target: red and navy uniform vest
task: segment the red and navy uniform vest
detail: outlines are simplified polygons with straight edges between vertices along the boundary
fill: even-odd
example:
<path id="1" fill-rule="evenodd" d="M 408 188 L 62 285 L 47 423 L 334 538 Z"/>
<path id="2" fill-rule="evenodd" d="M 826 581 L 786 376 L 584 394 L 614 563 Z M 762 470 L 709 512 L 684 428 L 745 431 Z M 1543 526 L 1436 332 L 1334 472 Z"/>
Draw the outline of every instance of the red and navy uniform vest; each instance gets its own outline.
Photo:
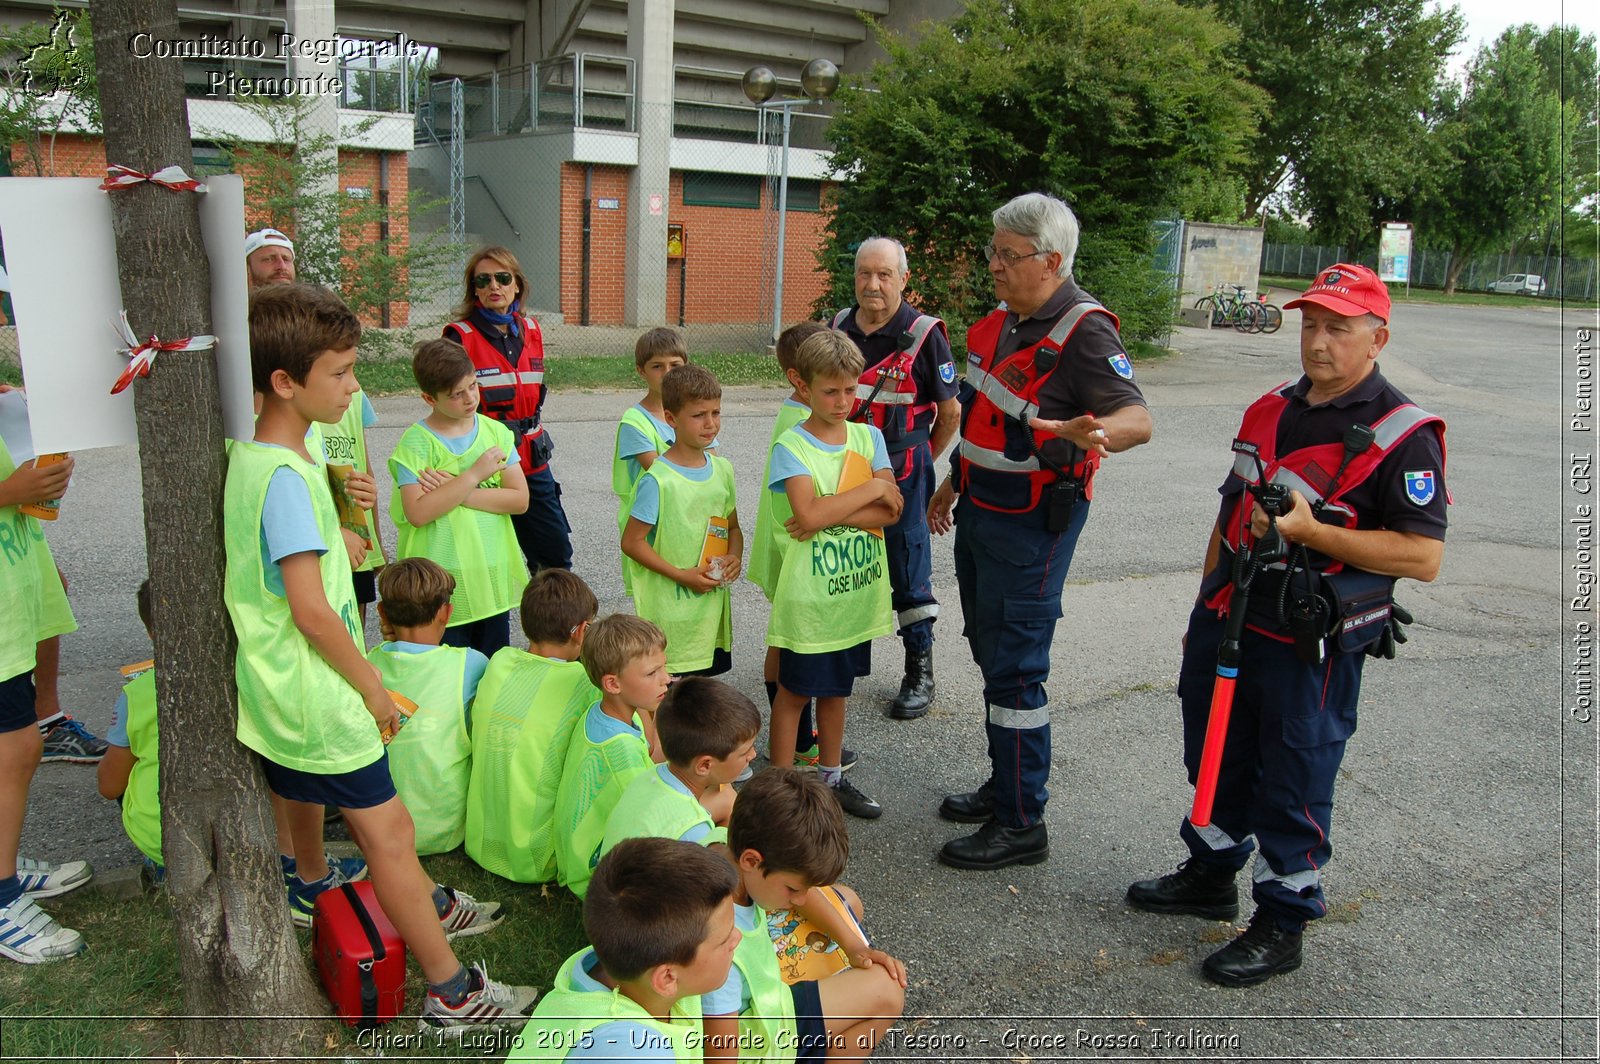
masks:
<path id="1" fill-rule="evenodd" d="M 1361 516 L 1344 497 L 1374 473 L 1387 455 L 1399 444 L 1424 426 L 1439 425 L 1442 469 L 1445 454 L 1442 419 L 1411 403 L 1398 404 L 1373 426 L 1374 442 L 1362 453 L 1350 459 L 1335 484 L 1329 481 L 1345 460 L 1343 440 L 1304 447 L 1281 456 L 1275 453 L 1278 425 L 1291 400 L 1295 382 L 1290 381 L 1264 395 L 1247 409 L 1235 445 L 1234 475 L 1250 486 L 1262 479 L 1297 490 L 1313 506 L 1321 504 L 1322 515 L 1333 515 L 1336 523 L 1352 529 L 1361 527 Z M 1222 572 L 1232 574 L 1231 557 L 1249 537 L 1249 521 L 1236 512 L 1223 523 L 1224 549 L 1218 564 Z M 1345 568 L 1342 562 L 1311 552 L 1308 561 L 1316 571 L 1332 575 Z M 1207 608 L 1223 609 L 1232 591 L 1231 580 L 1204 600 Z M 1238 505 L 1244 507 L 1249 497 L 1241 494 Z M 1284 570 L 1281 561 L 1268 569 Z"/>
<path id="2" fill-rule="evenodd" d="M 545 396 L 543 381 L 545 364 L 541 332 L 533 318 L 523 315 L 522 347 L 515 365 L 511 364 L 497 346 L 482 334 L 478 327 L 467 321 L 458 321 L 444 327 L 446 337 L 459 339 L 476 369 L 476 379 L 480 389 L 480 412 L 506 425 L 517 435 L 519 456 L 524 473 L 536 473 L 548 467 L 551 446 L 540 419 Z"/>
<path id="3" fill-rule="evenodd" d="M 1069 306 L 1044 339 L 998 361 L 994 359 L 1007 311 L 998 308 L 968 329 L 968 355 L 966 384 L 975 394 L 963 407 L 960 427 L 961 441 L 955 464 L 958 490 L 972 503 L 993 511 L 1019 513 L 1036 509 L 1046 487 L 1060 478 L 1054 468 L 1039 459 L 1043 445 L 1058 438 L 1052 433 L 1032 430 L 1027 423 L 1039 414 L 1038 397 L 1045 383 L 1060 364 L 1062 354 L 1079 324 L 1091 313 L 1104 314 L 1117 326 L 1117 317 L 1092 299 Z M 1082 485 L 1085 498 L 1092 498 L 1092 481 L 1100 461 L 1098 453 L 1080 453 L 1067 474 Z"/>
<path id="4" fill-rule="evenodd" d="M 849 419 L 877 426 L 883 434 L 887 450 L 892 456 L 929 441 L 936 405 L 932 402 L 917 402 L 917 383 L 913 376 L 913 366 L 929 335 L 936 329 L 948 339 L 945 323 L 936 317 L 920 313 L 901 339 L 901 347 L 875 365 L 866 368 L 858 381 L 855 404 Z M 851 310 L 839 311 L 832 322 L 832 328 L 840 331 Z"/>

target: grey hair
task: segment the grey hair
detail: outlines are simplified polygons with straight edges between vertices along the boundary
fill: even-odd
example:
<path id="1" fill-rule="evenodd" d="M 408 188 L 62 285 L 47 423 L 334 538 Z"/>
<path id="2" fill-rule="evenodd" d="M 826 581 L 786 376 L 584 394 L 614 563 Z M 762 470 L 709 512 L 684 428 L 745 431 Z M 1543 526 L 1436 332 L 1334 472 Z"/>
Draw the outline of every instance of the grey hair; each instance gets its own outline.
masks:
<path id="1" fill-rule="evenodd" d="M 855 268 L 859 271 L 862 256 L 871 244 L 881 242 L 892 246 L 896 253 L 899 273 L 903 276 L 909 273 L 908 259 L 904 247 L 899 241 L 886 236 L 874 235 L 864 239 L 857 248 L 855 256 Z"/>
<path id="2" fill-rule="evenodd" d="M 1079 238 L 1079 223 L 1071 210 L 1062 200 L 1040 193 L 1028 193 L 1014 198 L 993 212 L 992 219 L 995 230 L 1010 232 L 1029 239 L 1040 252 L 1058 252 L 1063 258 L 1056 274 L 1063 279 L 1071 276 Z"/>

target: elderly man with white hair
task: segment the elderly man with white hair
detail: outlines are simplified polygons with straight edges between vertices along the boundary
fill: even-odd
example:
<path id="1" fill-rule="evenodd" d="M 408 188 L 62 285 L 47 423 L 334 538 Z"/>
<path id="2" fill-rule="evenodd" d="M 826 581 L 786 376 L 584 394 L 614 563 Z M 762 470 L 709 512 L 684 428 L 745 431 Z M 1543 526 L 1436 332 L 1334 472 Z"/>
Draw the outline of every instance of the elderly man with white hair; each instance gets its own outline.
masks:
<path id="1" fill-rule="evenodd" d="M 888 710 L 895 719 L 915 719 L 928 713 L 935 691 L 932 662 L 933 626 L 940 608 L 932 589 L 931 546 L 925 510 L 935 484 L 934 463 L 955 436 L 959 416 L 955 366 L 944 321 L 921 312 L 903 298 L 910 274 L 905 249 L 896 239 L 873 235 L 858 245 L 855 263 L 856 306 L 837 313 L 831 326 L 845 333 L 862 350 L 866 367 L 858 383 L 853 419 L 877 426 L 883 433 L 891 466 L 905 502 L 900 521 L 883 529 L 898 633 L 905 648 L 905 672 L 898 692 Z"/>
<path id="2" fill-rule="evenodd" d="M 929 506 L 929 527 L 938 534 L 956 527 L 955 562 L 966 636 L 984 680 L 985 735 L 992 769 L 976 791 L 947 795 L 938 810 L 945 819 L 982 825 L 974 834 L 947 842 L 938 856 L 950 866 L 979 869 L 1043 862 L 1050 851 L 1043 817 L 1051 759 L 1049 708 L 1045 687 L 1064 580 L 1089 510 L 1094 475 L 1103 458 L 1149 441 L 1152 423 L 1112 313 L 1079 288 L 1071 273 L 1078 242 L 1078 222 L 1065 202 L 1034 192 L 1016 198 L 993 212 L 994 235 L 983 251 L 1001 306 L 968 329 L 968 370 L 961 394 L 961 441 L 949 474 Z"/>

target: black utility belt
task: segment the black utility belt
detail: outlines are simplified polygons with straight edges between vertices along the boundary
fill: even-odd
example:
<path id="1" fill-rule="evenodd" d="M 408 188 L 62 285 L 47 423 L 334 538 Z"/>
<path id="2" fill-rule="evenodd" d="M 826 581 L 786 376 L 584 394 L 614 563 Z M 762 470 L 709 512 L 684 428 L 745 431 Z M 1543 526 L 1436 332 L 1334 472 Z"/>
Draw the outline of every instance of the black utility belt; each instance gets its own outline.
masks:
<path id="1" fill-rule="evenodd" d="M 1320 665 L 1329 650 L 1350 654 L 1360 653 L 1377 644 L 1387 629 L 1394 609 L 1393 592 L 1395 578 L 1349 568 L 1331 574 L 1305 570 L 1268 570 L 1258 574 L 1250 587 L 1248 618 L 1254 624 L 1292 637 L 1301 660 Z"/>

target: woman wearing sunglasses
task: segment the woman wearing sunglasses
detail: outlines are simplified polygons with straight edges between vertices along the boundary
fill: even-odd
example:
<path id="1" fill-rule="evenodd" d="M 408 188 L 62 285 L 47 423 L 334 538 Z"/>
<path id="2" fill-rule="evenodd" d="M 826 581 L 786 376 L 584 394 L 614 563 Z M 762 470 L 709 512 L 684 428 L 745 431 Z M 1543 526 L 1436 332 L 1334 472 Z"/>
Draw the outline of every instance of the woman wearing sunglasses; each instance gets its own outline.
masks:
<path id="1" fill-rule="evenodd" d="M 553 443 L 540 418 L 545 399 L 543 342 L 538 324 L 521 310 L 528 283 L 515 255 L 502 245 L 480 248 L 467 261 L 464 298 L 454 311 L 457 320 L 443 328 L 443 335 L 462 344 L 474 365 L 480 390 L 480 412 L 507 425 L 517 436 L 519 457 L 529 486 L 529 506 L 525 513 L 512 515 L 513 527 L 530 571 L 546 568 L 571 569 L 572 552 L 569 525 L 560 500 L 561 490 L 549 466 Z"/>

